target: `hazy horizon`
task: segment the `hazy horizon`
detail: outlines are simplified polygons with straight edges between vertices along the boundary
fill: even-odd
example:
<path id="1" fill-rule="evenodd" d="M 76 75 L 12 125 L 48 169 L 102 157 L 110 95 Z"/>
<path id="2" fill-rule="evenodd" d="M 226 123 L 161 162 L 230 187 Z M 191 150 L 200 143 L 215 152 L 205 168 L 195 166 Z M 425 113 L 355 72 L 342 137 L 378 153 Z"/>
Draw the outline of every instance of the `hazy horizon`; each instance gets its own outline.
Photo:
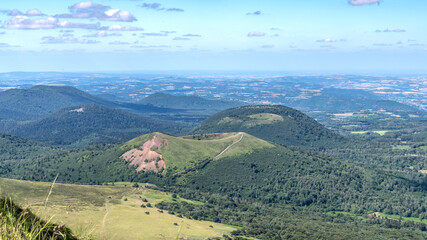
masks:
<path id="1" fill-rule="evenodd" d="M 413 0 L 404 1 L 376 0 L 281 1 L 271 0 L 266 2 L 254 1 L 222 1 L 218 2 L 187 0 L 178 1 L 164 0 L 153 2 L 134 0 L 82 1 L 68 0 L 59 2 L 19 0 L 2 3 L 0 9 L 0 72 L 27 71 L 91 72 L 108 71 L 162 71 L 166 70 L 245 71 L 335 72 L 425 72 L 427 61 L 427 31 L 423 25 L 427 8 L 427 3 Z"/>

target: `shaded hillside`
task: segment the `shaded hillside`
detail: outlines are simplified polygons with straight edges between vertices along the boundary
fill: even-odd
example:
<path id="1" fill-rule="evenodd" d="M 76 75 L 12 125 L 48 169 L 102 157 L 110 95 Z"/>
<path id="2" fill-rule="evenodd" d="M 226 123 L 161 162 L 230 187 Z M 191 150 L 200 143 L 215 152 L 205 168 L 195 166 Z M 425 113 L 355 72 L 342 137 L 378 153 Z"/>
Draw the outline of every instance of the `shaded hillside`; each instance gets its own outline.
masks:
<path id="1" fill-rule="evenodd" d="M 217 100 L 212 100 L 203 98 L 197 96 L 173 95 L 162 93 L 154 93 L 138 102 L 144 104 L 150 104 L 159 107 L 177 109 L 194 110 L 219 111 L 229 108 L 241 106 L 242 104 L 237 102 L 233 102 Z"/>
<path id="2" fill-rule="evenodd" d="M 63 109 L 47 117 L 37 121 L 22 125 L 17 128 L 10 131 L 12 134 L 56 145 L 72 145 L 79 146 L 90 145 L 100 143 L 112 143 L 123 142 L 145 133 L 156 131 L 160 131 L 175 134 L 180 133 L 181 129 L 180 125 L 174 123 L 133 114 L 117 109 L 113 109 L 94 104 L 87 104 Z"/>
<path id="3" fill-rule="evenodd" d="M 64 87 L 46 86 L 38 85 L 40 86 L 35 86 L 29 89 L 13 89 L 2 92 L 0 92 L 0 111 L 11 113 L 7 117 L 12 119 L 21 120 L 26 120 L 38 118 L 51 114 L 63 108 L 82 104 L 95 103 L 105 105 L 110 105 L 111 103 L 103 99 L 95 97 L 89 94 L 72 87 Z"/>
<path id="4" fill-rule="evenodd" d="M 281 144 L 297 146 L 312 147 L 318 148 L 321 147 L 327 147 L 331 145 L 338 145 L 347 142 L 345 138 L 332 132 L 308 116 L 294 109 L 288 107 L 277 105 L 260 105 L 258 106 L 247 106 L 225 110 L 214 115 L 202 122 L 199 126 L 192 130 L 193 133 L 237 132 L 239 131 L 246 132 L 259 138 Z"/>
<path id="5" fill-rule="evenodd" d="M 55 112 L 63 108 L 85 104 L 96 104 L 108 107 L 125 109 L 136 113 L 161 112 L 170 112 L 173 110 L 159 108 L 149 105 L 136 104 L 115 102 L 94 96 L 73 87 L 66 86 L 62 87 L 54 86 L 47 86 L 40 85 L 27 89 L 11 89 L 0 93 L 0 120 L 5 120 L 9 119 L 18 121 L 39 119 Z"/>

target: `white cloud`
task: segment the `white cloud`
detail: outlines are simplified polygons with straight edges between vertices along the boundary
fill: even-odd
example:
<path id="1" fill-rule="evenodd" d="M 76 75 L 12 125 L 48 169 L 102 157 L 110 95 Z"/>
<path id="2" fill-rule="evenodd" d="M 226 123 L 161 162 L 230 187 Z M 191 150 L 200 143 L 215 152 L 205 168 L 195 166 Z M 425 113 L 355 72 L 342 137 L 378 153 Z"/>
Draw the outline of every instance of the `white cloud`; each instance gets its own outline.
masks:
<path id="1" fill-rule="evenodd" d="M 355 6 L 359 6 L 373 4 L 379 4 L 381 0 L 350 0 L 347 2 L 351 5 Z"/>
<path id="2" fill-rule="evenodd" d="M 404 29 L 387 29 L 389 28 L 382 30 L 378 29 L 374 31 L 377 33 L 383 33 L 381 32 L 388 33 L 404 33 L 407 31 Z"/>
<path id="3" fill-rule="evenodd" d="M 20 16 L 24 15 L 22 12 L 16 9 L 14 9 L 8 12 L 8 16 Z"/>
<path id="4" fill-rule="evenodd" d="M 9 19 L 9 20 L 4 23 L 3 27 L 9 29 L 52 29 L 57 27 L 58 20 L 57 19 L 53 17 L 49 17 L 36 19 L 30 19 L 29 17 L 25 16 L 16 16 Z"/>
<path id="5" fill-rule="evenodd" d="M 245 15 L 261 15 L 262 13 L 262 12 L 258 10 L 258 11 L 248 13 Z"/>
<path id="6" fill-rule="evenodd" d="M 276 46 L 272 45 L 262 45 L 261 48 L 273 48 Z"/>
<path id="7" fill-rule="evenodd" d="M 263 32 L 249 32 L 247 35 L 247 37 L 261 37 L 265 36 L 265 33 Z"/>
<path id="8" fill-rule="evenodd" d="M 176 37 L 172 39 L 174 40 L 183 41 L 190 40 L 190 38 L 180 37 Z"/>
<path id="9" fill-rule="evenodd" d="M 96 33 L 88 35 L 84 35 L 83 37 L 103 37 L 118 36 L 122 36 L 122 34 L 118 33 L 107 33 L 109 32 L 102 30 L 104 31 L 100 31 Z"/>
<path id="10" fill-rule="evenodd" d="M 20 47 L 17 45 L 11 45 L 7 43 L 0 43 L 0 48 L 7 48 L 16 47 Z"/>
<path id="11" fill-rule="evenodd" d="M 81 40 L 73 36 L 75 35 L 72 34 L 65 34 L 55 37 L 50 36 L 46 36 L 42 38 L 42 44 L 62 44 L 66 43 L 71 44 L 78 44 L 76 43 L 85 44 L 94 44 L 99 43 L 99 41 L 84 39 Z"/>
<path id="12" fill-rule="evenodd" d="M 168 36 L 168 33 L 164 32 L 159 33 L 155 32 L 150 32 L 152 33 L 144 33 L 141 35 L 146 36 L 160 36 L 165 37 L 163 36 Z"/>
<path id="13" fill-rule="evenodd" d="M 317 42 L 330 43 L 337 42 L 337 40 L 329 38 L 325 38 L 327 39 L 322 39 L 315 41 Z"/>
<path id="14" fill-rule="evenodd" d="M 58 23 L 58 27 L 67 28 L 74 28 L 91 29 L 98 29 L 100 28 L 100 24 L 98 23 L 91 24 L 79 23 L 73 23 L 65 20 Z"/>
<path id="15" fill-rule="evenodd" d="M 131 12 L 118 9 L 111 9 L 107 6 L 99 4 L 95 4 L 91 1 L 87 1 L 85 2 L 81 2 L 69 7 L 71 13 L 59 14 L 54 17 L 61 18 L 75 18 L 79 19 L 88 18 L 97 18 L 98 20 L 111 21 L 119 21 L 130 22 L 138 20 L 130 13 Z"/>
<path id="16" fill-rule="evenodd" d="M 91 1 L 86 1 L 84 2 L 77 3 L 69 7 L 70 10 L 80 10 L 97 9 L 105 9 L 109 7 L 100 4 L 96 4 Z"/>
<path id="17" fill-rule="evenodd" d="M 111 9 L 104 12 L 104 16 L 97 17 L 100 18 L 98 19 L 109 21 L 124 21 L 129 22 L 136 21 L 136 18 L 128 11 L 123 11 L 119 9 Z"/>
<path id="18" fill-rule="evenodd" d="M 124 26 L 116 24 L 114 25 L 110 25 L 107 29 L 107 30 L 112 31 L 142 31 L 143 29 L 138 27 L 132 26 Z"/>
<path id="19" fill-rule="evenodd" d="M 197 34 L 187 34 L 183 35 L 183 37 L 201 37 L 201 35 Z"/>
<path id="20" fill-rule="evenodd" d="M 113 42 L 109 42 L 110 45 L 129 45 L 130 43 L 129 42 L 115 41 Z"/>
<path id="21" fill-rule="evenodd" d="M 43 16 L 44 14 L 40 11 L 37 9 L 30 9 L 29 11 L 28 9 L 25 15 L 28 16 Z"/>

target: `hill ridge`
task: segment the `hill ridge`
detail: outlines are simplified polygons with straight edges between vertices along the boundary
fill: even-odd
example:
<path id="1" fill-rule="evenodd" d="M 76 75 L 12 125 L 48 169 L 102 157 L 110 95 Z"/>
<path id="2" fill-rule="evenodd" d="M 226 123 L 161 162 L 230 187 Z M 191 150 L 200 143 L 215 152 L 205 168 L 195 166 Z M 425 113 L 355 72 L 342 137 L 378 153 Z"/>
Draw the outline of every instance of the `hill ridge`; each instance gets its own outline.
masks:
<path id="1" fill-rule="evenodd" d="M 312 118 L 305 114 L 292 108 L 281 105 L 255 105 L 228 109 L 215 114 L 205 120 L 198 126 L 191 130 L 192 134 L 202 133 L 225 132 L 245 132 L 262 139 L 280 144 L 311 148 L 323 148 L 327 147 L 331 144 L 341 144 L 345 142 L 345 138 L 329 130 Z"/>

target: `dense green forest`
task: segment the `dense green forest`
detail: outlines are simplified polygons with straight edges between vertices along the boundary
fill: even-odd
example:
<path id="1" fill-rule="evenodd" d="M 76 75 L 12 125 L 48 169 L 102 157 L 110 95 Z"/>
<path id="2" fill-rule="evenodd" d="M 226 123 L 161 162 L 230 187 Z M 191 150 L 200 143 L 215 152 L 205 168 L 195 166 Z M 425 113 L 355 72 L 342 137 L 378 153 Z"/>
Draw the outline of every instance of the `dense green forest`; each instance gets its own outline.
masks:
<path id="1" fill-rule="evenodd" d="M 39 85 L 41 86 L 35 86 L 29 89 L 13 89 L 2 92 L 0 92 L 0 111 L 8 111 L 15 114 L 5 114 L 4 118 L 7 118 L 17 120 L 33 120 L 53 113 L 63 108 L 68 107 L 85 104 L 93 103 L 105 105 L 111 105 L 111 103 L 106 100 L 96 97 L 72 87 L 63 87 L 45 86 Z"/>
<path id="2" fill-rule="evenodd" d="M 156 185 L 161 190 L 173 192 L 182 197 L 200 201 L 204 205 L 195 205 L 182 202 L 163 202 L 157 206 L 172 213 L 201 220 L 207 220 L 240 226 L 244 227 L 223 238 L 254 237 L 260 239 L 313 238 L 344 239 L 370 239 L 393 238 L 398 235 L 400 239 L 425 239 L 427 218 L 426 136 L 426 128 L 419 124 L 407 123 L 409 128 L 390 131 L 383 135 L 367 134 L 342 136 L 329 130 L 308 116 L 294 109 L 282 106 L 248 106 L 230 109 L 218 113 L 207 119 L 191 131 L 200 135 L 182 137 L 168 161 L 174 161 L 173 156 L 189 156 L 188 151 L 197 147 L 187 145 L 204 140 L 218 141 L 222 134 L 205 135 L 209 133 L 246 132 L 256 137 L 251 143 L 270 141 L 265 148 L 251 147 L 251 151 L 237 151 L 239 144 L 248 144 L 243 141 L 237 144 L 232 155 L 217 159 L 212 157 L 188 161 L 183 171 L 176 171 L 171 174 L 137 171 L 119 156 L 130 150 L 142 146 L 147 139 L 138 138 L 124 144 L 119 143 L 143 133 L 161 131 L 173 134 L 183 134 L 186 130 L 180 124 L 157 120 L 102 106 L 91 104 L 66 108 L 41 120 L 24 124 L 13 131 L 19 135 L 53 144 L 67 145 L 80 148 L 53 147 L 46 144 L 4 134 L 0 136 L 0 177 L 39 181 L 52 181 L 59 172 L 58 182 L 67 183 L 92 184 L 110 184 L 114 182 L 148 182 Z M 219 152 L 235 140 L 231 140 L 215 150 Z M 150 151 L 158 151 L 166 156 L 167 151 L 153 147 Z M 377 212 L 391 217 L 368 216 Z M 162 134 L 163 138 L 178 139 L 166 134 Z"/>
<path id="3" fill-rule="evenodd" d="M 195 205 L 184 202 L 162 202 L 155 206 L 165 210 L 170 213 L 199 220 L 206 220 L 242 226 L 242 229 L 234 231 L 231 236 L 224 236 L 224 239 L 246 239 L 246 237 L 254 237 L 258 239 L 409 239 L 423 239 L 427 238 L 426 224 L 390 219 L 373 218 L 363 214 L 351 214 L 339 211 L 321 212 L 313 211 L 305 207 L 285 206 L 276 207 L 269 204 L 261 204 L 250 199 L 241 198 L 227 194 L 216 194 L 184 188 L 168 187 L 169 191 L 174 191 L 180 196 L 197 200 L 206 203 L 202 205 Z"/>
<path id="4" fill-rule="evenodd" d="M 156 131 L 160 131 L 172 134 L 179 134 L 187 130 L 181 125 L 173 122 L 155 119 L 134 114 L 118 109 L 113 109 L 94 104 L 88 104 L 65 108 L 47 117 L 37 121 L 22 125 L 10 131 L 10 133 L 16 135 L 43 142 L 56 145 L 62 145 L 83 146 L 104 143 L 113 143 L 124 142 L 140 135 Z"/>
<path id="5" fill-rule="evenodd" d="M 51 146 L 46 144 L 37 142 L 14 136 L 5 134 L 0 134 L 0 172 L 3 174 L 5 171 L 6 165 L 11 165 L 12 168 L 16 163 L 23 162 L 31 162 L 35 159 L 41 158 L 48 155 L 58 153 L 65 151 L 65 149 L 58 147 Z"/>

